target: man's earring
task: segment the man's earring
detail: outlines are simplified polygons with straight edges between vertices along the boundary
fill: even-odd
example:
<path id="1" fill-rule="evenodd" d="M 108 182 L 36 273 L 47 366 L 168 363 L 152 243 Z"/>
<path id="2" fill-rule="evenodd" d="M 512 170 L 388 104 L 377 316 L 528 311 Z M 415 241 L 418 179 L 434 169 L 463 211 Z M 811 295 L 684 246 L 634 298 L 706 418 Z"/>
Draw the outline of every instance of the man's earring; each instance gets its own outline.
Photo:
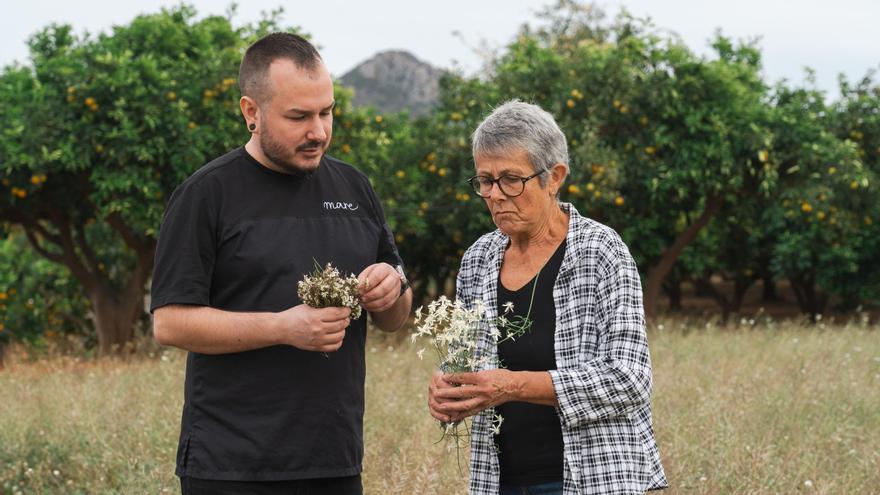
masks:
<path id="1" fill-rule="evenodd" d="M 251 132 L 255 131 L 256 127 L 256 124 L 254 123 L 250 123 L 248 127 Z"/>

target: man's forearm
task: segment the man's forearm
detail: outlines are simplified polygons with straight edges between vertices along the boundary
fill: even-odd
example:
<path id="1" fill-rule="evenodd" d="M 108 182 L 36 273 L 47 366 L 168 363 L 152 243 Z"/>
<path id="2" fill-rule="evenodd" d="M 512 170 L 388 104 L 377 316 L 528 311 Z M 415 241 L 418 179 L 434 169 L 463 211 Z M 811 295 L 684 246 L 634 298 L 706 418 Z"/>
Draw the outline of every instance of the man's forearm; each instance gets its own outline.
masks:
<path id="1" fill-rule="evenodd" d="M 158 343 L 178 347 L 188 351 L 206 354 L 219 354 L 241 352 L 276 345 L 282 343 L 281 332 L 276 322 L 276 314 L 268 312 L 232 312 L 204 306 L 169 305 L 155 310 L 153 328 L 154 336 Z"/>
<path id="2" fill-rule="evenodd" d="M 407 320 L 410 313 L 412 302 L 412 289 L 407 289 L 390 308 L 380 313 L 371 312 L 370 315 L 373 323 L 382 330 L 388 332 L 394 332 L 401 328 Z"/>

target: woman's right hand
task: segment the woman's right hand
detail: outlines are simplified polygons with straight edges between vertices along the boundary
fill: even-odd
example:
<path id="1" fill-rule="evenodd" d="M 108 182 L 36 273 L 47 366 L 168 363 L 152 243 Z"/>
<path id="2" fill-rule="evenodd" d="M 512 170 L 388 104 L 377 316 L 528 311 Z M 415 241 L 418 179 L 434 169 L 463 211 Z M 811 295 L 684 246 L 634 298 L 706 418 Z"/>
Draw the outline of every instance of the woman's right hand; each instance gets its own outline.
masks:
<path id="1" fill-rule="evenodd" d="M 454 385 L 444 380 L 444 373 L 440 371 L 435 371 L 429 384 L 428 391 L 428 405 L 430 413 L 434 418 L 442 422 L 447 423 L 451 421 L 451 418 L 448 413 L 441 411 L 439 405 L 450 400 L 438 397 L 437 398 L 436 392 L 441 389 L 454 387 Z"/>

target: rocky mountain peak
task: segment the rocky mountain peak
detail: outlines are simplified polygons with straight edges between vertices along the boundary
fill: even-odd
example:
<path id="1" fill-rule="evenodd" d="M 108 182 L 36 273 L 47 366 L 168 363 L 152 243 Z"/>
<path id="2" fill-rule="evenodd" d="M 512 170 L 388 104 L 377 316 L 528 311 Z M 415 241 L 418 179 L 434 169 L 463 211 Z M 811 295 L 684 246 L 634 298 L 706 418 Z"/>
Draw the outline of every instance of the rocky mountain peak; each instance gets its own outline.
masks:
<path id="1" fill-rule="evenodd" d="M 343 85 L 355 89 L 354 106 L 372 105 L 383 112 L 396 112 L 407 108 L 412 116 L 418 116 L 427 113 L 436 102 L 439 95 L 439 81 L 444 71 L 418 59 L 409 52 L 400 50 L 382 51 L 360 64 L 339 79 Z"/>

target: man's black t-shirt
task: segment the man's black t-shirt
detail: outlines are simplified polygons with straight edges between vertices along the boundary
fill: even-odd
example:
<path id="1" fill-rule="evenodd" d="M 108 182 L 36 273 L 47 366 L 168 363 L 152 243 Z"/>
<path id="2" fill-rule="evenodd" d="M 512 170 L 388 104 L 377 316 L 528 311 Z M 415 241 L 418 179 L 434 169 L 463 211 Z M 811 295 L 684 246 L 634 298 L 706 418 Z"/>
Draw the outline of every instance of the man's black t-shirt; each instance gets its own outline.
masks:
<path id="1" fill-rule="evenodd" d="M 296 284 L 319 265 L 331 262 L 345 275 L 357 274 L 372 263 L 402 264 L 378 199 L 365 176 L 351 166 L 325 155 L 316 171 L 296 176 L 275 172 L 259 164 L 242 147 L 205 165 L 182 184 L 171 197 L 161 226 L 152 285 L 151 311 L 169 304 L 203 305 L 233 312 L 277 312 L 300 304 Z M 218 355 L 188 353 L 184 405 L 176 474 L 198 478 L 236 480 L 277 480 L 353 476 L 362 470 L 366 315 L 351 322 L 339 351 L 325 355 L 280 345 L 247 352 Z"/>

